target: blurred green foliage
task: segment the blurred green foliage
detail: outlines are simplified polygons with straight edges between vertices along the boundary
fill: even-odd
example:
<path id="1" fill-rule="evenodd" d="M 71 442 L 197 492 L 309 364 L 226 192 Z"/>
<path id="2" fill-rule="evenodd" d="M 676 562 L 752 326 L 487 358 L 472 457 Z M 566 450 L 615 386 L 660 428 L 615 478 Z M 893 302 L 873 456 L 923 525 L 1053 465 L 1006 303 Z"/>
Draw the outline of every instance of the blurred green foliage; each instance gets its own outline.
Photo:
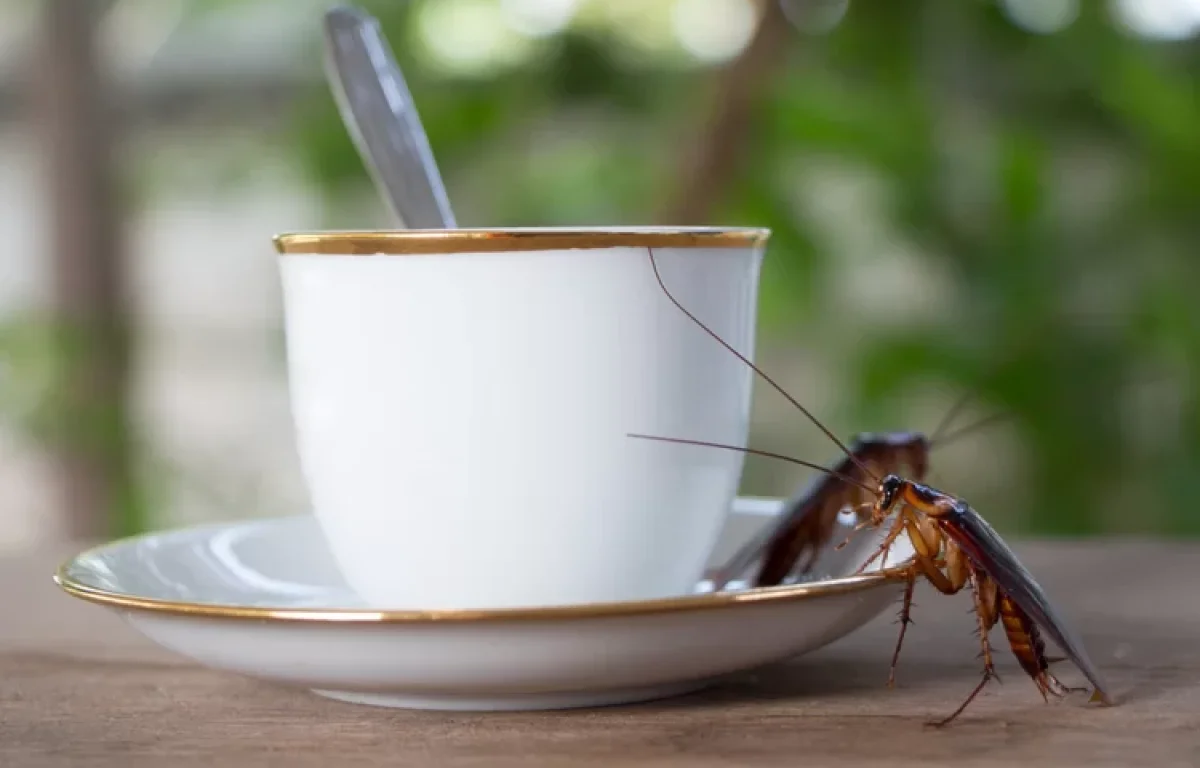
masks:
<path id="1" fill-rule="evenodd" d="M 1200 532 L 1192 491 L 1200 475 L 1200 412 L 1193 370 L 1200 357 L 1197 244 L 1200 233 L 1200 46 L 1142 40 L 1116 27 L 1102 3 L 1083 3 L 1080 16 L 1065 30 L 1042 36 L 1019 28 L 995 2 L 951 0 L 856 0 L 834 31 L 819 35 L 793 29 L 786 53 L 764 71 L 739 167 L 724 183 L 711 223 L 769 226 L 774 232 L 764 278 L 761 316 L 764 335 L 836 371 L 841 401 L 829 416 L 843 429 L 933 428 L 904 422 L 906 400 L 920 386 L 976 394 L 977 401 L 1011 414 L 1024 471 L 987 499 L 1018 528 L 1045 535 L 1114 531 Z M 655 222 L 675 188 L 683 153 L 710 114 L 717 68 L 682 65 L 676 57 L 629 56 L 623 35 L 581 24 L 539 43 L 537 55 L 482 75 L 455 76 L 428 65 L 417 25 L 427 3 L 362 3 L 380 18 L 409 82 L 463 226 L 705 222 Z M 333 202 L 368 183 L 327 92 L 319 92 L 297 122 L 296 144 L 307 169 Z M 866 304 L 846 304 L 833 285 L 849 263 L 884 264 L 898 249 L 916 256 L 903 281 L 874 287 Z M 829 220 L 829 208 L 816 204 L 841 178 L 871 189 L 868 201 Z M 338 226 L 380 225 L 377 211 L 351 213 L 335 205 Z M 901 308 L 874 324 L 858 319 L 880 314 L 878 303 Z M 939 289 L 912 290 L 940 275 Z M 850 237 L 869 227 L 880 235 Z"/>
<path id="2" fill-rule="evenodd" d="M 169 482 L 176 476 L 127 465 L 115 446 L 128 446 L 143 465 L 156 462 L 152 449 L 144 445 L 131 421 L 128 400 L 95 396 L 100 384 L 94 380 L 96 356 L 110 353 L 113 339 L 92 329 L 39 313 L 12 318 L 0 324 L 0 413 L 23 437 L 45 449 L 78 459 L 96 467 L 113 489 L 107 533 L 115 538 L 140 533 L 149 528 L 153 507 L 165 499 Z"/>
<path id="3" fill-rule="evenodd" d="M 373 0 L 359 3 L 379 18 L 400 59 L 462 226 L 720 223 L 773 229 L 761 288 L 762 355 L 827 381 L 820 416 L 836 431 L 934 428 L 915 404 L 932 388 L 943 405 L 971 392 L 978 413 L 1005 412 L 1018 462 L 1000 448 L 974 461 L 997 464 L 997 487 L 976 490 L 936 469 L 956 448 L 934 455 L 934 481 L 969 498 L 1003 529 L 1044 535 L 1140 531 L 1192 536 L 1200 531 L 1192 490 L 1200 479 L 1200 411 L 1195 370 L 1200 357 L 1200 264 L 1193 253 L 1200 240 L 1200 43 L 1143 40 L 1114 24 L 1105 3 L 1080 2 L 1080 15 L 1066 29 L 1040 36 L 1016 25 L 995 0 L 855 0 L 832 32 L 814 33 L 789 25 L 787 45 L 740 87 L 755 88 L 736 165 L 715 187 L 717 203 L 706 221 L 661 221 L 688 190 L 685 178 L 694 144 L 717 109 L 723 68 L 644 43 L 655 35 L 642 0 L 584 2 L 574 23 L 555 35 L 525 41 L 525 54 L 470 73 L 438 66 L 423 22 L 430 13 L 467 13 L 496 0 Z M 18 417 L 30 435 L 60 449 L 96 451 L 97 435 L 120 432 L 108 414 L 65 411 L 51 392 L 69 380 L 75 344 L 52 333 L 52 320 L 17 320 L 0 329 L 0 408 Z M 287 145 L 327 199 L 327 227 L 388 225 L 324 83 L 317 82 L 294 118 Z M 790 412 L 786 423 L 759 425 L 756 443 L 813 460 L 833 459 L 833 447 Z M 133 533 L 146 525 L 147 504 L 160 494 L 167 470 L 144 457 L 148 469 L 115 513 L 114 533 Z M 752 459 L 746 464 L 748 492 L 787 494 L 799 478 L 791 468 Z M 230 5 L 230 0 L 208 0 L 188 5 L 197 15 Z M 316 34 L 304 44 L 317 57 L 321 43 Z M 815 393 L 788 383 L 802 401 Z"/>

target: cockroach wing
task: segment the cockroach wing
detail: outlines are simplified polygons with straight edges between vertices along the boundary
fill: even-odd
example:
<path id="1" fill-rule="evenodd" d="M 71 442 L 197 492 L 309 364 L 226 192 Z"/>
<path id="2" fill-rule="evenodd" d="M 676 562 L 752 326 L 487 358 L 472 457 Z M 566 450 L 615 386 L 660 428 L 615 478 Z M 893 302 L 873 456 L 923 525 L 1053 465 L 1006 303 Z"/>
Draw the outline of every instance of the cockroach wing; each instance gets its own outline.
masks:
<path id="1" fill-rule="evenodd" d="M 765 527 L 757 533 L 726 561 L 721 567 L 711 574 L 712 585 L 713 591 L 720 591 L 726 588 L 730 582 L 739 578 L 754 562 L 760 558 L 768 542 L 774 537 L 788 515 L 794 513 L 791 507 L 785 507 L 780 516 L 780 522 Z"/>
<path id="2" fill-rule="evenodd" d="M 786 502 L 774 522 L 766 526 L 729 558 L 712 577 L 714 592 L 723 589 L 729 582 L 738 578 L 766 553 L 768 545 L 790 529 L 795 529 L 819 506 L 819 502 L 830 493 L 834 484 L 841 482 L 826 474 L 817 474 L 806 487 Z M 835 471 L 844 470 L 844 466 L 837 466 Z M 842 464 L 849 465 L 848 459 Z"/>
<path id="3" fill-rule="evenodd" d="M 1045 593 L 1029 571 L 1022 565 L 1008 545 L 981 515 L 965 504 L 960 504 L 958 515 L 945 520 L 947 532 L 991 577 L 997 584 L 1021 609 L 1025 611 L 1083 673 L 1095 688 L 1094 697 L 1105 703 L 1110 703 L 1107 687 L 1097 669 L 1088 656 L 1082 642 L 1051 604 Z"/>

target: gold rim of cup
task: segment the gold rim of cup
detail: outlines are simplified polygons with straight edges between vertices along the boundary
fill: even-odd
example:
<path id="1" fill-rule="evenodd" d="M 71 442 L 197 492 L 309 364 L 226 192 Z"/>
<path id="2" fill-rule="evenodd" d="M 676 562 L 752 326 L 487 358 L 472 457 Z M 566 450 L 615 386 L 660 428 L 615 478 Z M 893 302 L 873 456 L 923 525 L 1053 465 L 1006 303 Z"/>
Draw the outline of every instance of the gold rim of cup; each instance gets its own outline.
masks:
<path id="1" fill-rule="evenodd" d="M 619 247 L 656 248 L 741 248 L 763 246 L 770 237 L 770 229 L 745 227 L 643 227 L 563 228 L 508 228 L 397 230 L 354 230 L 291 232 L 275 235 L 273 242 L 278 254 L 371 255 L 399 255 L 506 252 L 544 250 L 591 249 Z"/>

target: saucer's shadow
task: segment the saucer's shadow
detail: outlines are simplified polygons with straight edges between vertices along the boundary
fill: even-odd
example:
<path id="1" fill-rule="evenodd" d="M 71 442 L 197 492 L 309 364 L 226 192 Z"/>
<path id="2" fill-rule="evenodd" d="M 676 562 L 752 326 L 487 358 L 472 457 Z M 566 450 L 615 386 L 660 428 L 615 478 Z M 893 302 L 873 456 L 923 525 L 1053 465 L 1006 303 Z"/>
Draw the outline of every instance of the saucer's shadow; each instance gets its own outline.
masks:
<path id="1" fill-rule="evenodd" d="M 826 700 L 867 695 L 887 695 L 890 691 L 886 685 L 889 667 L 886 659 L 880 662 L 865 662 L 848 658 L 798 658 L 729 675 L 698 691 L 670 698 L 630 705 L 663 710 L 674 709 L 707 709 L 754 702 L 794 700 Z M 971 671 L 960 666 L 918 663 L 906 665 L 897 689 L 907 689 L 941 682 L 962 680 L 965 685 L 976 683 Z"/>

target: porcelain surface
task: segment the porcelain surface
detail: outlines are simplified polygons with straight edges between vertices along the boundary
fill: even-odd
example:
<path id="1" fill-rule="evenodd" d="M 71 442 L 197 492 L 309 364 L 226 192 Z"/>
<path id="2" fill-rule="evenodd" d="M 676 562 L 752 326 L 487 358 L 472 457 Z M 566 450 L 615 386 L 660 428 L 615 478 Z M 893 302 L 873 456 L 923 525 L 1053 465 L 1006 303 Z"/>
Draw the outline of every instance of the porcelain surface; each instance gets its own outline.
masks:
<path id="1" fill-rule="evenodd" d="M 763 238 L 649 228 L 476 233 L 478 238 L 421 231 L 354 241 L 332 234 L 301 239 L 279 257 L 287 345 L 288 379 L 299 459 L 314 513 L 349 584 L 373 605 L 424 605 L 455 609 L 659 598 L 685 591 L 699 579 L 739 484 L 743 461 L 741 453 L 636 440 L 629 432 L 743 445 L 748 435 L 753 372 L 673 306 L 658 285 L 645 244 L 666 243 L 653 251 L 664 281 L 684 305 L 736 349 L 753 359 Z M 476 570 L 492 574 L 484 583 L 443 556 L 451 548 Z M 348 253 L 330 253 L 340 242 Z"/>
<path id="2" fill-rule="evenodd" d="M 154 642 L 210 667 L 309 690 L 345 701 L 384 706 L 466 710 L 550 709 L 634 702 L 696 690 L 729 674 L 812 651 L 860 627 L 898 600 L 903 585 L 878 573 L 850 575 L 879 537 L 867 531 L 841 552 L 829 551 L 823 561 L 833 578 L 767 589 L 708 592 L 703 582 L 690 594 L 660 600 L 465 611 L 376 610 L 356 596 L 342 578 L 312 517 L 303 516 L 197 527 L 121 540 L 86 552 L 64 564 L 55 579 L 69 594 L 113 608 Z M 766 524 L 782 501 L 738 498 L 711 562 L 715 566 Z M 887 565 L 912 555 L 903 536 Z"/>

